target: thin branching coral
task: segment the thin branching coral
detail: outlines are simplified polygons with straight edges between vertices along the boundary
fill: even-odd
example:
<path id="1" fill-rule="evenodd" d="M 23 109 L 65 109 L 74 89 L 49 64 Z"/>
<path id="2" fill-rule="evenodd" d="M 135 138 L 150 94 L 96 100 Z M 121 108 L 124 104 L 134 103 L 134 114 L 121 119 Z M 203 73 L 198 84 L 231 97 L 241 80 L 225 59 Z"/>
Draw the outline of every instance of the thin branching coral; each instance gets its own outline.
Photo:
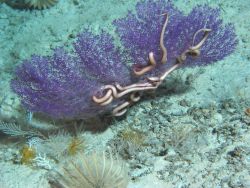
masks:
<path id="1" fill-rule="evenodd" d="M 20 136 L 29 138 L 33 137 L 37 137 L 44 138 L 46 137 L 40 132 L 29 127 L 23 127 L 18 124 L 9 122 L 4 122 L 0 121 L 0 131 L 1 131 L 6 134 L 15 137 Z"/>
<path id="2" fill-rule="evenodd" d="M 71 139 L 70 135 L 68 134 L 64 134 L 58 133 L 60 134 L 50 135 L 48 139 L 44 140 L 40 140 L 42 141 L 36 143 L 37 150 L 41 153 L 43 153 L 45 154 L 52 159 L 56 160 L 54 161 L 59 161 L 61 157 L 65 155 L 67 153 L 68 149 L 68 143 L 70 143 Z"/>

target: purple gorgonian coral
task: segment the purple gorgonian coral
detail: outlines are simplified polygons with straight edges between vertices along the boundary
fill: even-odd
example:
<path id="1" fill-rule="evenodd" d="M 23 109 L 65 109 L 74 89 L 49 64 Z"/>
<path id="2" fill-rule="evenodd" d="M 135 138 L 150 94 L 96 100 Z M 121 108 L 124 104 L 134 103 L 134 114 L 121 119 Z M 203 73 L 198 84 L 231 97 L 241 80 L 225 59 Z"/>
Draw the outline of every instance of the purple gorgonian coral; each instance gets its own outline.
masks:
<path id="1" fill-rule="evenodd" d="M 16 70 L 17 77 L 11 81 L 12 89 L 21 97 L 23 106 L 32 112 L 38 112 L 43 113 L 55 118 L 86 118 L 107 112 L 112 105 L 104 108 L 99 105 L 96 105 L 92 100 L 92 95 L 100 95 L 103 93 L 99 90 L 107 84 L 119 81 L 123 84 L 131 83 L 130 76 L 130 71 L 122 59 L 121 53 L 115 47 L 112 42 L 113 40 L 109 34 L 103 32 L 98 35 L 94 35 L 91 33 L 86 31 L 78 36 L 78 38 L 74 44 L 75 50 L 75 54 L 70 54 L 61 48 L 55 49 L 52 56 L 41 56 L 33 55 L 30 60 L 25 60 Z"/>
<path id="2" fill-rule="evenodd" d="M 219 17 L 220 13 L 219 9 L 210 8 L 206 5 L 196 7 L 187 15 L 176 9 L 170 1 L 162 0 L 155 1 L 147 0 L 137 4 L 135 13 L 129 12 L 127 16 L 114 21 L 118 35 L 125 50 L 122 51 L 115 46 L 112 38 L 108 33 L 102 32 L 97 36 L 86 30 L 81 33 L 74 44 L 74 53 L 70 54 L 61 48 L 55 49 L 53 56 L 33 56 L 30 60 L 26 60 L 16 69 L 16 77 L 11 83 L 13 91 L 21 97 L 22 104 L 30 111 L 43 113 L 55 118 L 87 118 L 108 113 L 110 113 L 115 116 L 121 116 L 126 112 L 128 107 L 139 100 L 144 91 L 157 89 L 168 75 L 173 71 L 181 66 L 197 66 L 207 65 L 222 59 L 233 52 L 237 43 L 234 27 L 230 24 L 224 25 Z M 133 64 L 130 68 L 125 64 L 127 60 L 132 60 Z"/>

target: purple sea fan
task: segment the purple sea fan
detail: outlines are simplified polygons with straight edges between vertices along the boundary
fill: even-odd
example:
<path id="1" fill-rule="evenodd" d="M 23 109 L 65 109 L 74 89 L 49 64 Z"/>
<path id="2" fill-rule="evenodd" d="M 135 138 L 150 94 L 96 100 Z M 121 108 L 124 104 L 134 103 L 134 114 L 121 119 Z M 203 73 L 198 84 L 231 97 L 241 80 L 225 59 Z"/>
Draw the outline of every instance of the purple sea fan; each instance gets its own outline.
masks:
<path id="1" fill-rule="evenodd" d="M 102 107 L 93 102 L 92 96 L 101 94 L 100 88 L 101 88 L 107 83 L 113 84 L 115 80 L 119 80 L 122 76 L 118 74 L 118 69 L 123 72 L 124 82 L 129 80 L 130 76 L 126 66 L 122 63 L 121 56 L 112 43 L 112 40 L 110 36 L 104 33 L 96 35 L 87 32 L 82 33 L 75 44 L 76 54 L 70 55 L 61 48 L 55 48 L 53 56 L 40 56 L 34 55 L 30 60 L 26 60 L 16 69 L 16 77 L 12 80 L 11 85 L 14 92 L 18 94 L 24 107 L 30 111 L 43 113 L 54 118 L 87 118 L 98 115 L 110 110 L 111 105 L 109 105 Z M 109 65 L 109 62 L 113 62 L 112 66 Z M 112 56 L 107 57 L 110 53 L 112 53 Z M 94 50 L 92 44 L 93 44 L 95 48 Z"/>
<path id="2" fill-rule="evenodd" d="M 134 64 L 132 68 L 134 75 L 139 81 L 136 83 L 122 87 L 118 84 L 114 85 L 109 85 L 105 88 L 106 92 L 100 99 L 112 101 L 114 97 L 115 99 L 129 95 L 129 99 L 117 107 L 112 113 L 116 115 L 121 115 L 125 113 L 128 106 L 140 100 L 141 92 L 148 90 L 154 90 L 158 88 L 166 77 L 173 71 L 183 65 L 189 66 L 200 65 L 205 65 L 222 59 L 234 51 L 237 41 L 233 26 L 229 24 L 224 26 L 219 16 L 219 10 L 210 8 L 206 5 L 197 7 L 187 16 L 175 8 L 171 2 L 166 0 L 160 0 L 156 1 L 150 0 L 146 0 L 136 4 L 136 13 L 130 12 L 126 17 L 113 21 L 116 27 L 122 43 L 128 52 Z"/>
<path id="3" fill-rule="evenodd" d="M 176 59 L 182 55 L 186 55 L 196 57 L 192 58 L 186 57 L 186 66 L 199 65 L 208 64 L 222 59 L 234 51 L 237 41 L 233 26 L 231 24 L 223 25 L 222 21 L 219 17 L 220 13 L 219 9 L 215 9 L 211 8 L 206 5 L 202 6 L 198 6 L 193 9 L 190 14 L 186 16 L 174 7 L 171 1 L 163 0 L 154 1 L 152 0 L 146 0 L 136 4 L 136 13 L 129 13 L 126 17 L 114 21 L 114 25 L 117 27 L 117 31 L 121 39 L 123 45 L 128 49 L 133 61 L 136 65 L 145 66 L 150 60 L 149 54 L 153 53 L 156 62 L 163 61 L 164 66 L 168 68 L 176 63 Z M 199 46 L 198 55 L 187 51 L 188 49 L 197 46 L 200 42 L 203 43 Z M 163 52 L 161 41 L 168 52 Z M 166 14 L 169 17 L 166 24 Z M 164 53 L 165 57 L 161 57 Z M 167 27 L 163 29 L 164 25 Z"/>
<path id="4" fill-rule="evenodd" d="M 177 55 L 190 47 L 198 43 L 202 38 L 202 33 L 196 33 L 201 29 L 207 29 L 211 30 L 206 40 L 202 45 L 199 50 L 199 54 L 194 58 L 190 58 L 185 64 L 186 66 L 201 65 L 205 65 L 221 60 L 225 57 L 231 54 L 235 49 L 238 42 L 236 38 L 235 30 L 232 24 L 223 25 L 222 20 L 220 17 L 220 10 L 217 8 L 212 8 L 205 5 L 195 7 L 185 18 L 182 23 L 180 33 L 175 40 L 176 40 L 179 45 L 174 47 L 179 50 L 173 50 L 173 54 Z M 168 41 L 168 36 L 166 36 L 166 47 L 171 49 L 173 43 Z M 194 37 L 195 33 L 197 35 Z"/>
<path id="5" fill-rule="evenodd" d="M 33 56 L 31 60 L 27 60 L 18 68 L 16 73 L 17 77 L 12 81 L 12 88 L 21 98 L 23 105 L 29 110 L 33 112 L 41 112 L 56 118 L 86 118 L 112 111 L 113 116 L 120 116 L 124 114 L 130 105 L 139 101 L 144 91 L 157 89 L 171 72 L 183 65 L 189 66 L 200 65 L 205 65 L 222 59 L 234 51 L 237 41 L 232 24 L 224 25 L 219 17 L 219 10 L 211 8 L 207 6 L 198 6 L 192 10 L 190 14 L 186 16 L 180 11 L 176 9 L 170 1 L 162 0 L 155 1 L 151 0 L 146 0 L 136 4 L 136 13 L 129 13 L 126 17 L 113 21 L 122 42 L 126 50 L 122 52 L 114 46 L 112 37 L 103 31 L 98 35 L 94 35 L 86 30 L 80 34 L 74 45 L 75 52 L 71 55 L 67 54 L 63 49 L 56 49 L 52 57 Z M 125 63 L 129 55 L 134 63 L 131 72 L 128 68 Z"/>
<path id="6" fill-rule="evenodd" d="M 88 31 L 83 31 L 79 36 L 77 40 L 74 44 L 75 51 L 83 64 L 84 69 L 87 74 L 95 78 L 99 82 L 106 84 L 112 84 L 116 82 L 122 84 L 130 84 L 131 82 L 130 72 L 124 61 L 126 60 L 122 56 L 123 54 L 114 46 L 113 42 L 113 38 L 108 34 L 102 31 L 100 35 L 94 35 Z"/>
<path id="7" fill-rule="evenodd" d="M 120 37 L 123 45 L 129 52 L 133 62 L 136 64 L 140 64 L 145 65 L 148 63 L 148 56 L 149 52 L 153 52 L 156 57 L 155 57 L 158 61 L 161 55 L 160 42 L 161 33 L 163 25 L 165 21 L 165 16 L 161 15 L 167 13 L 171 15 L 169 19 L 167 28 L 167 32 L 174 36 L 174 34 L 178 35 L 177 27 L 181 24 L 183 19 L 184 19 L 184 15 L 177 9 L 173 5 L 170 1 L 166 2 L 165 0 L 151 1 L 145 1 L 137 3 L 136 8 L 136 14 L 129 12 L 125 18 L 118 19 L 113 22 Z M 175 37 L 172 38 L 165 36 L 166 40 L 165 41 L 169 40 L 173 41 Z"/>

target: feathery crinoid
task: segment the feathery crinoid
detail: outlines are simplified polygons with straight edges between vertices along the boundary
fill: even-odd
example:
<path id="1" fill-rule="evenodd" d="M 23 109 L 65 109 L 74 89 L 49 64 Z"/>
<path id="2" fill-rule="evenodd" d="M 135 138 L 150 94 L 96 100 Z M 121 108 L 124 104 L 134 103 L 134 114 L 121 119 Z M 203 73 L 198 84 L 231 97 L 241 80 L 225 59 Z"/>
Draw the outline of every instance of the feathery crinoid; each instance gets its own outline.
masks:
<path id="1" fill-rule="evenodd" d="M 54 5 L 59 1 L 57 0 L 25 0 L 25 3 L 29 5 L 30 7 L 39 9 L 43 9 L 48 8 Z"/>
<path id="2" fill-rule="evenodd" d="M 69 161 L 62 166 L 55 170 L 50 177 L 50 183 L 53 188 L 61 187 L 62 188 L 83 188 L 81 187 L 88 188 L 126 188 L 128 183 L 128 175 L 126 167 L 124 163 L 116 158 L 110 154 L 108 158 L 103 151 L 102 155 L 95 153 L 88 155 L 79 154 L 74 160 Z"/>

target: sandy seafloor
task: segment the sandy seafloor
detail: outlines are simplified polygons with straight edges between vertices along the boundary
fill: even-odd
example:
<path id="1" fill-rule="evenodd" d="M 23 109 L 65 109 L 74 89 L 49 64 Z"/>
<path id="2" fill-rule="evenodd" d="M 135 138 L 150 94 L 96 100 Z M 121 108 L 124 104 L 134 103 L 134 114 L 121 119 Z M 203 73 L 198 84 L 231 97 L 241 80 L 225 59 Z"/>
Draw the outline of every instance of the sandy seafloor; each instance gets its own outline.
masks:
<path id="1" fill-rule="evenodd" d="M 244 112 L 250 105 L 250 0 L 178 0 L 173 2 L 177 7 L 186 12 L 190 11 L 194 5 L 207 3 L 212 6 L 221 8 L 221 15 L 225 22 L 231 22 L 235 25 L 239 43 L 234 53 L 223 60 L 211 66 L 177 70 L 164 85 L 161 91 L 132 107 L 124 118 L 113 121 L 106 130 L 95 134 L 88 131 L 79 134 L 79 137 L 83 137 L 87 146 L 84 152 L 98 149 L 103 150 L 108 146 L 119 152 L 120 156 L 129 166 L 129 188 L 166 188 L 171 187 L 182 188 L 190 187 L 223 188 L 232 187 L 236 188 L 243 187 L 250 188 L 250 116 Z M 35 114 L 31 121 L 27 121 L 27 114 L 21 107 L 17 96 L 10 91 L 9 82 L 12 77 L 15 66 L 33 54 L 49 55 L 52 49 L 58 46 L 69 47 L 77 34 L 86 26 L 97 32 L 103 29 L 114 34 L 114 29 L 111 23 L 115 19 L 125 16 L 128 10 L 133 10 L 137 1 L 133 0 L 60 0 L 58 4 L 50 9 L 26 11 L 12 9 L 4 4 L 0 4 L 0 108 L 1 122 L 16 122 L 21 126 L 25 125 L 48 129 L 58 122 L 37 120 Z M 48 173 L 59 165 L 67 156 L 61 156 L 57 165 L 47 150 L 43 150 L 48 156 L 47 158 L 50 168 L 34 163 L 28 165 L 20 164 L 20 151 L 27 142 L 26 138 L 13 138 L 4 134 L 0 134 L 0 188 L 45 188 L 50 187 L 47 180 Z M 144 144 L 137 146 L 123 142 L 117 133 L 125 129 L 129 130 L 134 129 L 142 132 Z M 61 142 L 67 144 L 68 137 Z"/>

